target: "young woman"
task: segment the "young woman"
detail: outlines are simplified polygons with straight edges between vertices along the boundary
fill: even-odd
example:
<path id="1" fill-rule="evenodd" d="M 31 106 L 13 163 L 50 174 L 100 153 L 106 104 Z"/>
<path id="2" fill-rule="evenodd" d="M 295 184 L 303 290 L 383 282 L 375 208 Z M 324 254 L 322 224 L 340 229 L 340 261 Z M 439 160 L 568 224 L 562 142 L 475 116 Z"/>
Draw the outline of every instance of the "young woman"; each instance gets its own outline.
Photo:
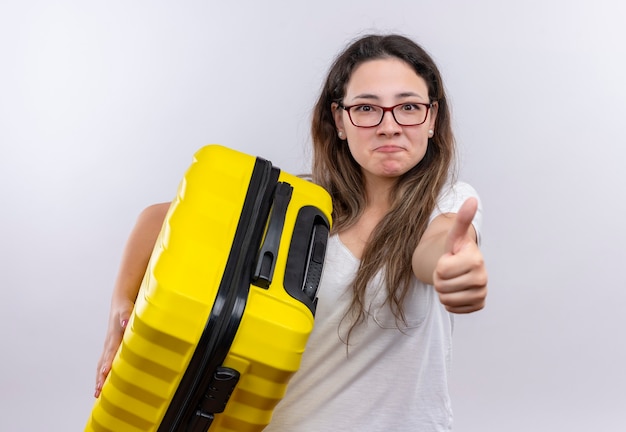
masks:
<path id="1" fill-rule="evenodd" d="M 276 408 L 268 431 L 450 431 L 452 419 L 448 389 L 453 313 L 468 313 L 483 309 L 487 292 L 487 274 L 478 243 L 481 215 L 477 194 L 469 185 L 455 181 L 453 165 L 455 149 L 448 104 L 439 71 L 430 56 L 410 39 L 397 35 L 371 35 L 356 40 L 334 61 L 314 111 L 312 128 L 313 146 L 313 180 L 328 190 L 333 200 L 333 231 L 328 245 L 324 273 L 320 286 L 315 325 L 299 370 L 291 380 L 286 395 Z M 98 368 L 96 397 L 118 347 L 153 246 L 169 204 L 151 206 L 142 213 L 128 243 L 113 296 L 109 328 Z"/>

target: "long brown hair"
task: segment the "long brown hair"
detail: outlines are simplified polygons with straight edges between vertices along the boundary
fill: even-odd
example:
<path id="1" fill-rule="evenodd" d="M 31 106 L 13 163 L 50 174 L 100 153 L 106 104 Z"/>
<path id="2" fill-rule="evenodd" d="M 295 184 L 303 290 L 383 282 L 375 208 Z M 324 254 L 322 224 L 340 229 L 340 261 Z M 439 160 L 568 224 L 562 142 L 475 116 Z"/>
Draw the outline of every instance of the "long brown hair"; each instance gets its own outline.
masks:
<path id="1" fill-rule="evenodd" d="M 427 84 L 430 101 L 437 103 L 438 109 L 433 136 L 429 140 L 425 156 L 417 165 L 399 178 L 391 192 L 391 209 L 375 228 L 364 250 L 358 271 L 353 284 L 353 296 L 350 308 L 345 315 L 352 321 L 346 342 L 355 326 L 364 321 L 367 314 L 365 296 L 367 284 L 379 271 L 383 270 L 387 291 L 387 301 L 397 321 L 406 323 L 403 304 L 413 278 L 412 255 L 427 226 L 429 218 L 436 205 L 438 195 L 452 173 L 455 150 L 455 143 L 451 127 L 449 108 L 442 80 L 437 67 L 428 53 L 413 41 L 401 35 L 368 35 L 357 40 L 338 56 L 332 65 L 314 109 L 312 123 L 313 161 L 312 173 L 314 181 L 324 187 L 333 198 L 333 232 L 338 233 L 354 224 L 363 212 L 366 204 L 364 181 L 361 169 L 350 153 L 348 146 L 338 138 L 331 108 L 332 103 L 340 103 L 345 95 L 346 87 L 353 71 L 357 66 L 369 60 L 385 58 L 397 58 L 407 63 Z"/>

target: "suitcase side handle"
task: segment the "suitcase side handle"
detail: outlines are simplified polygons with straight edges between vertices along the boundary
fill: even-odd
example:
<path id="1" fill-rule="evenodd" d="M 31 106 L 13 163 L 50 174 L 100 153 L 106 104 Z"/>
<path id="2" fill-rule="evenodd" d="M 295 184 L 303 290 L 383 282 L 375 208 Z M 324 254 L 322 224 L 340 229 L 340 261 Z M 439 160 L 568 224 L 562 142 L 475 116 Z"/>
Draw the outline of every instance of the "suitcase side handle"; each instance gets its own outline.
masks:
<path id="1" fill-rule="evenodd" d="M 279 182 L 276 186 L 273 199 L 273 203 L 267 226 L 265 237 L 258 253 L 256 267 L 252 280 L 253 285 L 268 289 L 272 281 L 282 234 L 285 223 L 287 210 L 292 196 L 293 188 L 289 183 L 283 182 Z"/>
<path id="2" fill-rule="evenodd" d="M 316 296 L 322 274 L 330 227 L 328 220 L 318 207 L 310 206 L 300 208 L 295 224 L 285 269 L 284 286 L 287 293 L 307 306 L 315 316 L 317 300 Z"/>

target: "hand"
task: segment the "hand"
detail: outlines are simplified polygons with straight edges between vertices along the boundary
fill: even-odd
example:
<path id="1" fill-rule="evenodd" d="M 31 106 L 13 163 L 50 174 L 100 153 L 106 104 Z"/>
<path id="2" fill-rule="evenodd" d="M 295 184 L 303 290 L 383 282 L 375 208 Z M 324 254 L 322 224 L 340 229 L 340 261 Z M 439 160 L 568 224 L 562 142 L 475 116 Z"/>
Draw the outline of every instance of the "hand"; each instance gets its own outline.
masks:
<path id="1" fill-rule="evenodd" d="M 131 315 L 134 305 L 130 300 L 121 300 L 117 306 L 111 308 L 111 313 L 109 321 L 109 325 L 105 339 L 103 351 L 98 362 L 96 376 L 96 385 L 94 397 L 98 398 L 101 392 L 103 384 L 111 369 L 112 362 L 119 347 L 122 341 L 123 335 Z"/>
<path id="2" fill-rule="evenodd" d="M 468 198 L 461 207 L 451 228 L 447 235 L 445 246 L 445 253 L 438 260 L 433 275 L 434 286 L 439 295 L 440 301 L 450 313 L 470 313 L 484 308 L 487 291 L 487 274 L 482 254 L 476 242 L 471 223 L 477 210 L 478 204 L 476 198 Z"/>

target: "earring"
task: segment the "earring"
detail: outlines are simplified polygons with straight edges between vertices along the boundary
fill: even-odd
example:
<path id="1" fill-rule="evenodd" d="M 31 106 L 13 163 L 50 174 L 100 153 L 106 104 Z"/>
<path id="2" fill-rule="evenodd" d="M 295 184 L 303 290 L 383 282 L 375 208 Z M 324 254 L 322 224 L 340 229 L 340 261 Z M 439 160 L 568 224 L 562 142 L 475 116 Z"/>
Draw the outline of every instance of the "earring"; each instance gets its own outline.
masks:
<path id="1" fill-rule="evenodd" d="M 432 137 L 434 135 L 434 131 L 432 129 L 428 131 L 429 137 Z"/>
<path id="2" fill-rule="evenodd" d="M 343 139 L 343 133 L 342 131 L 338 131 L 338 137 L 341 139 Z"/>

